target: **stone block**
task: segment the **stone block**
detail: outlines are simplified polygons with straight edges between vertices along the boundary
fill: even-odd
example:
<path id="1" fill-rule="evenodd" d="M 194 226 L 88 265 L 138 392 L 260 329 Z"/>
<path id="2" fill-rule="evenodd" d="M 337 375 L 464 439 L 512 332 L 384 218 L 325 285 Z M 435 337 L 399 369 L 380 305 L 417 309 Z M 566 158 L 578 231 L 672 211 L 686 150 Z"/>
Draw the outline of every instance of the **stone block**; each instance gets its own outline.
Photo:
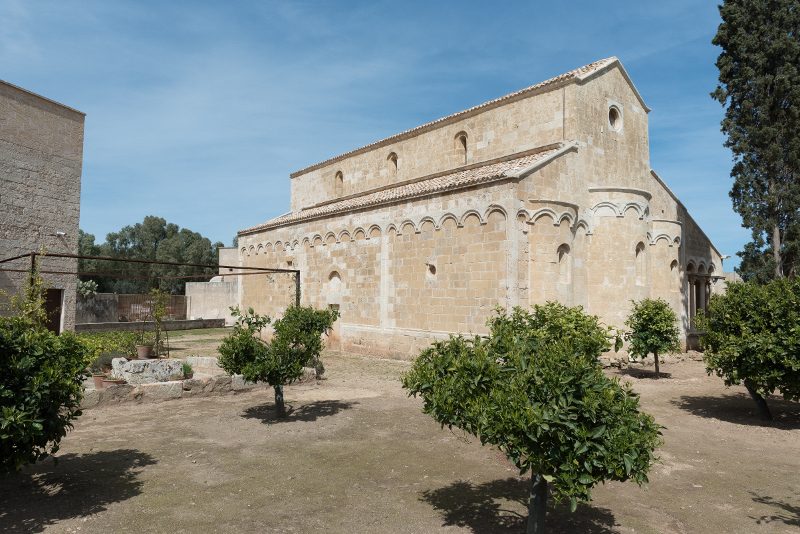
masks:
<path id="1" fill-rule="evenodd" d="M 143 384 L 141 387 L 144 398 L 153 399 L 161 399 L 159 400 L 178 398 L 182 396 L 183 387 L 182 385 L 182 381 L 173 381 L 169 382 Z"/>
<path id="2" fill-rule="evenodd" d="M 206 382 L 204 379 L 197 378 L 181 381 L 183 392 L 182 396 L 193 396 L 202 393 Z"/>
<path id="3" fill-rule="evenodd" d="M 138 400 L 141 396 L 141 388 L 138 392 L 136 387 L 128 384 L 124 384 L 120 385 L 113 385 L 104 389 L 102 395 L 102 400 L 103 404 L 116 403 L 133 400 Z"/>
<path id="4" fill-rule="evenodd" d="M 204 390 L 205 393 L 225 393 L 231 391 L 232 383 L 232 377 L 226 375 L 217 376 L 211 377 L 205 385 Z"/>
<path id="5" fill-rule="evenodd" d="M 114 378 L 124 378 L 128 384 L 135 385 L 149 384 L 169 381 L 170 377 L 176 374 L 183 374 L 182 360 L 176 359 L 169 359 L 157 360 L 153 359 L 145 360 L 129 360 L 125 358 L 115 358 L 112 363 L 112 369 L 111 376 Z"/>
<path id="6" fill-rule="evenodd" d="M 101 390 L 86 390 L 81 404 L 82 409 L 90 408 L 96 406 L 100 403 L 101 399 Z"/>

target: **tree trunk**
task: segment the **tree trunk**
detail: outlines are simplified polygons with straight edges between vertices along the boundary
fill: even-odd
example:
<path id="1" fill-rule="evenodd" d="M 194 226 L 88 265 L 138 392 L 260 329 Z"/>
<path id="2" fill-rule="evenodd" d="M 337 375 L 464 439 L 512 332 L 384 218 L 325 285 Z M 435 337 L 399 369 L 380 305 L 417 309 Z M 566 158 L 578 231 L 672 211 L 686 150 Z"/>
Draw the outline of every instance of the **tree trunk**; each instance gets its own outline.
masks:
<path id="1" fill-rule="evenodd" d="M 529 516 L 526 534 L 544 534 L 546 531 L 546 511 L 547 489 L 547 482 L 539 473 L 533 474 L 532 472 L 529 506 Z"/>
<path id="2" fill-rule="evenodd" d="M 654 352 L 655 372 L 656 379 L 660 378 L 659 357 L 658 352 Z"/>
<path id="3" fill-rule="evenodd" d="M 773 256 L 776 263 L 775 272 L 775 279 L 779 279 L 783 277 L 782 266 L 781 239 L 780 230 L 780 226 L 776 223 L 773 229 L 772 242 Z"/>
<path id="4" fill-rule="evenodd" d="M 745 379 L 744 384 L 750 395 L 756 404 L 758 409 L 759 415 L 762 420 L 774 420 L 764 397 L 754 388 L 752 383 L 749 379 Z"/>
<path id="5" fill-rule="evenodd" d="M 279 417 L 285 417 L 286 413 L 285 409 L 283 391 L 283 385 L 274 386 L 275 395 L 275 403 L 277 415 Z"/>

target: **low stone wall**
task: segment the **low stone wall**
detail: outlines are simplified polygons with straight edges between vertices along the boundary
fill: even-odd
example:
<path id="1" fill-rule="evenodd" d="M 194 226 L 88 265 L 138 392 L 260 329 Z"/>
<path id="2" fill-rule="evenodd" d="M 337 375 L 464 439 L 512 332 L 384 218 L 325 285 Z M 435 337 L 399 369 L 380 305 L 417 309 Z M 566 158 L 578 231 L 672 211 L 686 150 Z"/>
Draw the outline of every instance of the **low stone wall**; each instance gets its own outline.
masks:
<path id="1" fill-rule="evenodd" d="M 149 329 L 152 330 L 153 325 L 153 321 L 132 321 L 130 322 L 84 323 L 75 325 L 75 333 L 82 333 L 87 332 L 91 333 L 110 331 L 132 331 Z M 195 320 L 187 320 L 165 321 L 166 331 L 215 328 L 221 328 L 225 327 L 225 319 L 199 319 Z"/>
<path id="2" fill-rule="evenodd" d="M 111 386 L 107 388 L 98 390 L 86 390 L 81 408 L 85 409 L 118 405 L 122 403 L 142 403 L 187 398 L 218 396 L 270 389 L 267 383 L 260 382 L 255 384 L 245 381 L 241 375 L 222 375 L 218 376 L 195 378 L 187 380 L 134 385 L 127 384 Z M 316 380 L 316 374 L 313 368 L 307 368 L 305 374 L 298 382 L 308 382 Z"/>
<path id="3" fill-rule="evenodd" d="M 112 370 L 110 374 L 112 379 L 125 379 L 128 384 L 133 385 L 139 385 L 163 382 L 168 382 L 171 377 L 176 374 L 183 375 L 183 360 L 177 359 L 159 359 L 137 360 L 129 360 L 125 358 L 114 358 L 112 362 Z"/>

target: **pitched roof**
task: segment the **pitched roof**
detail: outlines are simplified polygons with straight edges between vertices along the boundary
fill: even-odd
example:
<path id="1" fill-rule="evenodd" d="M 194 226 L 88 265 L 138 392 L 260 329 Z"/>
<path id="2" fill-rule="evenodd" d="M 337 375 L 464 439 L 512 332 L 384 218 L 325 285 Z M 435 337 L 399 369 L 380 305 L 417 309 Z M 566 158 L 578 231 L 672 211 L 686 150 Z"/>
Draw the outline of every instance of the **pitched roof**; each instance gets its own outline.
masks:
<path id="1" fill-rule="evenodd" d="M 331 163 L 369 150 L 410 136 L 432 128 L 446 122 L 458 119 L 483 109 L 490 108 L 544 88 L 564 82 L 581 80 L 619 60 L 615 57 L 611 57 L 584 66 L 507 95 L 450 115 L 372 143 L 316 164 L 290 174 L 291 179 Z"/>
<path id="2" fill-rule="evenodd" d="M 280 216 L 262 224 L 240 231 L 239 235 L 252 233 L 307 220 L 355 210 L 386 203 L 409 199 L 518 176 L 520 172 L 562 151 L 565 147 L 557 146 L 539 152 L 484 165 L 471 166 L 466 169 L 432 175 L 428 178 L 405 183 L 371 192 L 334 202 L 307 208 Z"/>

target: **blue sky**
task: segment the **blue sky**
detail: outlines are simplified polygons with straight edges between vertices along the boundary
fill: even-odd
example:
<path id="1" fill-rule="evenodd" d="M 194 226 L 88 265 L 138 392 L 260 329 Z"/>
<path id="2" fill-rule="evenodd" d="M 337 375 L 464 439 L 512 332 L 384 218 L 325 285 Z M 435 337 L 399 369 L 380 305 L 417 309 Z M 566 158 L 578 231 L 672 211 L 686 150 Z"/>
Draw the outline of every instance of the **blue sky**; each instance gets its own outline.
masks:
<path id="1" fill-rule="evenodd" d="M 731 155 L 718 128 L 724 109 L 708 95 L 716 87 L 718 49 L 710 43 L 720 21 L 714 1 L 643 2 L 639 1 L 507 2 L 320 2 L 38 1 L 0 0 L 0 78 L 86 113 L 80 226 L 102 242 L 106 234 L 153 214 L 229 245 L 236 232 L 288 211 L 291 172 L 402 131 L 501 96 L 610 55 L 619 57 L 649 107 L 651 163 L 723 254 L 734 256 L 725 263 L 726 272 L 739 263 L 735 255 L 750 238 L 729 200 Z"/>

